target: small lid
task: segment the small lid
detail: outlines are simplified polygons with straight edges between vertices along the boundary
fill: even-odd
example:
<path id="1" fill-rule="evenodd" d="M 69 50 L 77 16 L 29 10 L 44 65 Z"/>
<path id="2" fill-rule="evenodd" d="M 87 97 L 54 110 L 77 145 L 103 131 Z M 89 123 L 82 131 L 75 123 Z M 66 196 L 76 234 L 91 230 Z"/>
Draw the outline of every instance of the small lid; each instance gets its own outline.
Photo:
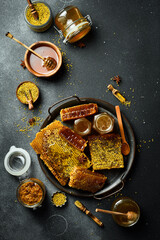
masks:
<path id="1" fill-rule="evenodd" d="M 31 164 L 31 158 L 28 152 L 25 150 L 21 148 L 17 148 L 14 146 L 12 146 L 9 151 L 6 155 L 4 161 L 4 165 L 7 172 L 14 176 L 21 176 L 27 172 Z"/>

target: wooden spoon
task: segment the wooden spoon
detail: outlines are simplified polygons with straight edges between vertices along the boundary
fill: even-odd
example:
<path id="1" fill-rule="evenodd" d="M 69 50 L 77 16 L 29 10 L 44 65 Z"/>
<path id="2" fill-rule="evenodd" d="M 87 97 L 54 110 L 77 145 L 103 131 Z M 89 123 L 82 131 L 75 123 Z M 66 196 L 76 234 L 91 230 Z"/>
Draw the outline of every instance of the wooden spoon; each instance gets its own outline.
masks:
<path id="1" fill-rule="evenodd" d="M 34 108 L 34 107 L 33 103 L 38 99 L 39 95 L 39 90 L 37 86 L 33 82 L 27 81 L 23 81 L 25 82 L 21 82 L 18 86 L 16 90 L 16 95 L 19 101 L 24 104 L 28 104 L 28 109 L 30 110 Z M 23 88 L 24 85 L 22 84 L 25 84 L 25 87 L 27 83 L 32 83 L 35 88 L 36 88 L 37 92 L 38 93 L 34 93 L 34 99 L 32 93 L 32 88 L 26 87 L 26 89 Z M 22 97 L 21 99 L 21 93 L 24 97 L 25 95 L 25 101 Z"/>
<path id="2" fill-rule="evenodd" d="M 25 94 L 26 100 L 28 104 L 28 109 L 31 110 L 34 108 L 33 103 L 33 99 L 31 94 L 31 90 L 29 88 L 29 94 L 30 98 L 28 98 L 26 92 Z"/>
<path id="3" fill-rule="evenodd" d="M 130 147 L 126 140 L 125 136 L 124 131 L 122 120 L 120 111 L 120 107 L 119 106 L 115 106 L 115 108 L 117 116 L 119 127 L 122 140 L 122 145 L 121 150 L 122 154 L 126 156 L 127 155 L 130 153 Z"/>
<path id="4" fill-rule="evenodd" d="M 28 4 L 31 9 L 31 13 L 32 13 L 35 20 L 38 20 L 39 18 L 38 14 L 34 7 L 34 6 L 31 1 L 32 0 L 27 0 Z"/>
<path id="5" fill-rule="evenodd" d="M 8 37 L 14 40 L 24 47 L 30 51 L 35 55 L 43 60 L 44 64 L 43 66 L 47 68 L 48 71 L 53 70 L 57 65 L 57 64 L 56 60 L 51 57 L 49 57 L 45 58 L 40 55 L 36 52 L 21 42 L 15 38 L 13 36 L 11 33 L 7 32 L 6 35 Z"/>
<path id="6" fill-rule="evenodd" d="M 133 212 L 134 211 L 129 211 L 126 213 L 117 212 L 113 211 L 100 209 L 96 209 L 95 211 L 97 212 L 101 212 L 110 214 L 115 215 L 119 215 L 127 217 L 128 220 L 132 221 L 136 219 L 137 217 L 137 213 Z"/>

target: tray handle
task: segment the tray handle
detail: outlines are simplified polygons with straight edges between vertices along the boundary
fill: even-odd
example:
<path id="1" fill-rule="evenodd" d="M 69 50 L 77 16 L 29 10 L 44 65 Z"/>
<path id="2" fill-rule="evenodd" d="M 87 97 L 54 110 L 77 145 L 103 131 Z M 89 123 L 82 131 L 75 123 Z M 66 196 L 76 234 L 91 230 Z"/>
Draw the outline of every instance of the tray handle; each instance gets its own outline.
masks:
<path id="1" fill-rule="evenodd" d="M 122 190 L 124 186 L 124 182 L 122 179 L 118 187 L 118 189 L 111 193 L 107 194 L 106 195 L 101 197 L 95 197 L 97 196 L 93 195 L 93 198 L 97 200 L 101 200 L 111 196 L 114 194 L 115 194 Z M 102 195 L 103 195 L 103 194 L 102 193 Z"/>
<path id="2" fill-rule="evenodd" d="M 48 108 L 48 112 L 51 117 L 51 113 L 50 110 L 55 106 L 60 103 L 64 101 L 72 98 L 76 98 L 79 102 L 81 102 L 80 98 L 77 96 L 70 96 L 68 97 L 58 101 Z"/>

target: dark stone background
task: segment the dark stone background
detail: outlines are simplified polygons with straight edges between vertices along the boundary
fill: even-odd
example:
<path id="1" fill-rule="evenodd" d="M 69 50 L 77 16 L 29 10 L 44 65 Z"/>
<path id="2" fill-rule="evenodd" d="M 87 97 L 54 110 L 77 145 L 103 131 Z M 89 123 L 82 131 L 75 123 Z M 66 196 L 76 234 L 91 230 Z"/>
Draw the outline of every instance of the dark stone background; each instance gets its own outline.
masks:
<path id="1" fill-rule="evenodd" d="M 73 4 L 80 8 L 83 15 L 89 14 L 92 18 L 93 22 L 92 30 L 83 41 L 87 45 L 82 49 L 74 45 L 64 45 L 53 27 L 44 33 L 35 33 L 28 28 L 24 20 L 24 11 L 27 1 L 15 0 L 1 0 L 0 15 L 0 45 L 1 49 L 0 60 L 0 87 L 1 91 L 0 136 L 0 150 L 1 154 L 0 169 L 0 190 L 0 240 L 31 240 L 70 239 L 97 240 L 104 239 L 114 240 L 121 239 L 125 240 L 140 239 L 159 239 L 159 198 L 160 194 L 159 181 L 160 164 L 159 157 L 159 123 L 160 115 L 159 106 L 160 102 L 159 98 L 160 90 L 159 85 L 160 41 L 160 13 L 160 0 L 137 0 L 131 1 L 125 0 L 121 1 L 115 0 L 83 0 L 79 1 L 49 0 L 45 1 L 51 6 L 54 16 L 64 6 Z M 40 167 L 35 153 L 29 145 L 48 114 L 47 109 L 56 101 L 75 94 L 81 97 L 92 97 L 101 99 L 115 105 L 120 103 L 106 88 L 110 82 L 120 90 L 131 103 L 130 108 L 120 104 L 120 108 L 130 122 L 134 130 L 137 148 L 134 164 L 123 189 L 118 196 L 127 196 L 133 198 L 139 205 L 141 209 L 141 218 L 137 225 L 128 229 L 117 226 L 110 215 L 95 213 L 95 208 L 100 207 L 109 210 L 116 195 L 101 201 L 85 198 L 79 199 L 98 217 L 103 221 L 104 225 L 103 229 L 96 225 L 93 221 L 83 214 L 74 206 L 74 201 L 78 198 L 68 195 L 67 206 L 61 209 L 54 207 L 50 201 L 52 193 L 57 190 L 47 179 Z M 8 174 L 4 168 L 3 160 L 12 145 L 26 149 L 30 153 L 32 161 L 31 175 L 40 179 L 46 184 L 47 194 L 43 207 L 35 211 L 23 207 L 16 201 L 16 189 L 18 185 L 18 179 Z M 55 43 L 63 53 L 63 65 L 59 73 L 50 80 L 37 78 L 22 68 L 20 64 L 26 50 L 18 44 L 4 36 L 7 31 L 11 32 L 16 38 L 28 45 L 40 40 L 45 40 Z M 35 107 L 34 111 L 30 111 L 17 100 L 15 92 L 20 82 L 29 80 L 35 82 L 40 90 L 40 98 Z M 32 128 L 30 132 L 21 132 L 26 126 L 29 118 L 34 116 L 39 117 L 39 124 Z M 64 219 L 56 217 L 55 221 L 51 222 L 51 215 L 61 215 L 66 219 L 68 227 L 65 233 L 56 237 L 56 233 L 64 232 Z M 122 80 L 118 87 L 110 78 L 119 74 Z"/>

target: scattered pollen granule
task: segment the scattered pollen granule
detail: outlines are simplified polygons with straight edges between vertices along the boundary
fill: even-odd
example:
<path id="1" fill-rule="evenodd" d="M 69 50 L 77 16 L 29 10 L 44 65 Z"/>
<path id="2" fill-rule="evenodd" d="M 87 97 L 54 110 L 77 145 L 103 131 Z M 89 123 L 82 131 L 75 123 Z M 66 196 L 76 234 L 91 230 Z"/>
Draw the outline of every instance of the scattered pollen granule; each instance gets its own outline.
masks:
<path id="1" fill-rule="evenodd" d="M 34 115 L 33 111 L 32 113 L 25 111 L 27 112 L 23 112 L 23 115 L 21 119 L 20 118 L 20 122 L 14 124 L 17 128 L 16 132 L 20 132 L 24 134 L 28 137 L 30 137 L 29 133 L 32 131 L 35 126 L 41 126 L 44 120 L 45 119 L 38 117 L 40 116 L 34 116 L 33 113 Z M 20 110 L 26 110 L 26 109 L 21 107 Z M 40 109 L 39 112 L 41 111 Z M 39 108 L 41 108 L 40 106 Z"/>

